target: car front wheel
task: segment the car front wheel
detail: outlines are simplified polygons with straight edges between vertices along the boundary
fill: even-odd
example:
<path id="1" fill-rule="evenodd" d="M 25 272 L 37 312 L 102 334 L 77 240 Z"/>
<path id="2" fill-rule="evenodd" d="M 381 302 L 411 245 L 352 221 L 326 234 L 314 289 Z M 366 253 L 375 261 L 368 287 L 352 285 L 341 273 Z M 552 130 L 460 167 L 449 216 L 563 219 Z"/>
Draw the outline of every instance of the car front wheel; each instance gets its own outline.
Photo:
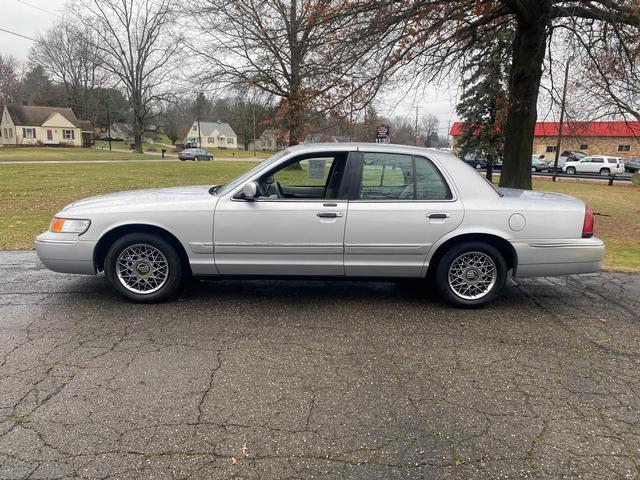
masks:
<path id="1" fill-rule="evenodd" d="M 437 286 L 444 300 L 454 306 L 464 308 L 476 308 L 486 305 L 496 298 L 506 282 L 507 266 L 503 257 L 497 249 L 490 245 L 479 242 L 466 242 L 450 248 L 440 260 L 436 268 L 435 277 Z"/>
<path id="2" fill-rule="evenodd" d="M 168 298 L 177 291 L 183 279 L 185 268 L 179 255 L 174 247 L 161 237 L 144 233 L 134 233 L 123 236 L 114 243 L 107 252 L 105 259 L 105 276 L 117 292 L 128 300 L 141 303 L 153 303 L 162 301 Z"/>
<path id="3" fill-rule="evenodd" d="M 575 167 L 567 167 L 566 169 L 566 173 L 569 175 L 573 175 L 577 172 L 576 171 Z"/>

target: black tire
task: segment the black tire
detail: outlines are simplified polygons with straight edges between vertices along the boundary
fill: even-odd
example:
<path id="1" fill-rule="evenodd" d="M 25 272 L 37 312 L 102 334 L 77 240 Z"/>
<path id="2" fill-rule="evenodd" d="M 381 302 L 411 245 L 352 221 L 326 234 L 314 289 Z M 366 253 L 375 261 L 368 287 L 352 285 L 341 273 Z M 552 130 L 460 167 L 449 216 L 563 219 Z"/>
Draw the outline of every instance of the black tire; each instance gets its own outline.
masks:
<path id="1" fill-rule="evenodd" d="M 127 300 L 139 303 L 154 303 L 163 301 L 172 296 L 179 288 L 187 272 L 182 260 L 174 247 L 166 240 L 158 236 L 145 233 L 132 233 L 124 236 L 115 241 L 107 251 L 104 269 L 106 277 L 116 291 Z M 168 272 L 161 286 L 156 290 L 150 289 L 149 293 L 139 293 L 125 286 L 126 281 L 121 279 L 118 274 L 118 259 L 128 248 L 141 245 L 150 247 L 151 250 L 155 249 L 161 253 L 168 267 Z"/>
<path id="2" fill-rule="evenodd" d="M 576 171 L 575 167 L 567 167 L 566 169 L 566 173 L 569 175 L 573 175 L 577 172 Z"/>
<path id="3" fill-rule="evenodd" d="M 500 252 L 494 247 L 486 243 L 470 241 L 462 243 L 452 247 L 440 258 L 435 271 L 435 282 L 441 296 L 446 302 L 455 307 L 462 308 L 479 308 L 493 301 L 497 296 L 505 285 L 507 274 L 507 266 L 504 258 Z M 467 298 L 454 290 L 449 281 L 449 271 L 456 260 L 466 254 L 474 254 L 476 253 L 483 255 L 492 261 L 495 271 L 495 277 L 491 286 L 488 287 L 486 292 L 476 298 Z"/>
<path id="4" fill-rule="evenodd" d="M 599 175 L 603 176 L 607 176 L 610 175 L 611 172 L 609 168 L 603 168 L 599 171 Z"/>

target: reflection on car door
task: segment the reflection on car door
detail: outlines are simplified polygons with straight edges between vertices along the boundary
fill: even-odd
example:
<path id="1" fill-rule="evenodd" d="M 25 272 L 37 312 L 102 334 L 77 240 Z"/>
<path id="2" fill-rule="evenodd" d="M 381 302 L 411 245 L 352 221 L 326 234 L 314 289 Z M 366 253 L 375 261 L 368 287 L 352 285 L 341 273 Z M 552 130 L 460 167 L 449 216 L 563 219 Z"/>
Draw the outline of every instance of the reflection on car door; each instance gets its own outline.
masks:
<path id="1" fill-rule="evenodd" d="M 433 244 L 460 224 L 463 217 L 463 205 L 433 161 L 421 156 L 381 153 L 370 151 L 359 154 L 361 170 L 357 199 L 350 201 L 345 237 L 345 274 L 351 276 L 380 276 L 415 277 L 423 275 L 426 256 Z"/>
<path id="2" fill-rule="evenodd" d="M 344 275 L 343 260 L 343 248 L 345 224 L 347 213 L 347 200 L 341 189 L 348 153 L 341 152 L 298 156 L 259 178 L 259 197 L 252 201 L 244 200 L 240 191 L 220 199 L 216 209 L 214 224 L 214 235 L 215 263 L 221 274 L 278 275 L 316 275 L 339 276 Z"/>

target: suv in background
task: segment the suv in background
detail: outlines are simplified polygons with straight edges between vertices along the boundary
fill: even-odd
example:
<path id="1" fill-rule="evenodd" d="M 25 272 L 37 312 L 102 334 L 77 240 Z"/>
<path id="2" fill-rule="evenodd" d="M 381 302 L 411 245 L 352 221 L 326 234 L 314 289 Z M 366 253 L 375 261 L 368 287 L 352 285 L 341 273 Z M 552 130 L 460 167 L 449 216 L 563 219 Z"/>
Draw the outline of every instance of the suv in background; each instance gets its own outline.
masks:
<path id="1" fill-rule="evenodd" d="M 612 157 L 600 155 L 591 156 L 585 157 L 578 161 L 568 161 L 562 168 L 563 171 L 570 175 L 578 173 L 586 173 L 597 174 L 605 176 L 612 174 L 619 174 L 625 172 L 625 166 L 620 157 Z"/>

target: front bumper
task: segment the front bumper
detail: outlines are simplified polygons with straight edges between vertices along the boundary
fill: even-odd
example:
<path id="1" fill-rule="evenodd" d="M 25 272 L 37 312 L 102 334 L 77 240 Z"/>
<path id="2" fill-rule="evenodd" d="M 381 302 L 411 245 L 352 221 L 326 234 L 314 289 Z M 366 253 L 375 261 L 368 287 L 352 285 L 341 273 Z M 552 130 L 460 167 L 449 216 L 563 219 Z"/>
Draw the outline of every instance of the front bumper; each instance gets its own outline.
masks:
<path id="1" fill-rule="evenodd" d="M 605 246 L 603 241 L 595 237 L 590 238 L 551 240 L 534 240 L 513 242 L 512 244 L 516 252 L 518 261 L 515 276 L 520 277 L 534 277 L 590 273 L 594 273 L 600 270 L 604 257 Z"/>
<path id="2" fill-rule="evenodd" d="M 39 259 L 47 268 L 53 271 L 62 273 L 85 274 L 96 274 L 96 271 L 93 259 L 93 254 L 96 242 L 83 240 L 76 234 L 71 234 L 55 233 L 47 231 L 37 237 L 35 242 L 36 252 Z"/>

